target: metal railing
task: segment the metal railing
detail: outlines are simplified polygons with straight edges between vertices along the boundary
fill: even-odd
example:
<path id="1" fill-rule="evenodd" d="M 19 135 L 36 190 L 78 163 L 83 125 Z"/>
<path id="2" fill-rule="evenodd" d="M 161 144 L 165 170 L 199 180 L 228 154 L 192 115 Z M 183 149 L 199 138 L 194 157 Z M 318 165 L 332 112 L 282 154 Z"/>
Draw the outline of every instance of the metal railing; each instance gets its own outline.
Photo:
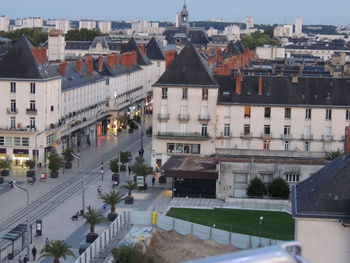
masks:
<path id="1" fill-rule="evenodd" d="M 190 115 L 188 114 L 178 114 L 178 120 L 183 121 L 188 121 L 190 119 Z"/>
<path id="2" fill-rule="evenodd" d="M 158 119 L 161 120 L 168 120 L 170 118 L 170 114 L 168 113 L 159 113 L 158 115 Z"/>
<path id="3" fill-rule="evenodd" d="M 207 139 L 209 138 L 209 134 L 203 134 L 198 132 L 190 133 L 172 132 L 158 132 L 157 136 L 159 137 L 168 138 L 182 138 L 187 139 Z"/>
<path id="4" fill-rule="evenodd" d="M 198 116 L 198 120 L 201 121 L 210 121 L 210 115 L 206 114 L 201 114 Z"/>

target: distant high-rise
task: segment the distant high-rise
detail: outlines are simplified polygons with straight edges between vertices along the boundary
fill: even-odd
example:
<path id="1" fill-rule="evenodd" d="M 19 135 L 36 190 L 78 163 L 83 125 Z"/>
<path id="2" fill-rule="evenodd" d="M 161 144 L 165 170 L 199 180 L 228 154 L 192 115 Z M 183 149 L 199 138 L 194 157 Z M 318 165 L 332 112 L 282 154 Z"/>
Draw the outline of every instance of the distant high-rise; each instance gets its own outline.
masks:
<path id="1" fill-rule="evenodd" d="M 9 30 L 9 19 L 5 16 L 1 16 L 0 19 L 0 31 L 3 31 L 8 32 Z"/>
<path id="2" fill-rule="evenodd" d="M 82 29 L 83 28 L 91 30 L 96 28 L 96 21 L 94 20 L 80 20 L 79 23 L 79 29 Z"/>
<path id="3" fill-rule="evenodd" d="M 254 28 L 254 17 L 250 16 L 248 16 L 246 21 L 247 27 L 247 29 L 252 28 Z"/>
<path id="4" fill-rule="evenodd" d="M 70 21 L 67 19 L 49 19 L 48 21 L 48 25 L 50 25 L 66 34 L 69 29 L 70 31 Z"/>
<path id="5" fill-rule="evenodd" d="M 98 24 L 98 28 L 102 33 L 106 34 L 110 32 L 112 30 L 111 21 L 99 21 Z"/>
<path id="6" fill-rule="evenodd" d="M 302 25 L 303 21 L 302 17 L 296 17 L 295 22 L 295 30 L 294 32 L 296 36 L 300 36 L 302 33 Z"/>
<path id="7" fill-rule="evenodd" d="M 23 19 L 23 23 L 22 26 L 24 28 L 42 28 L 43 26 L 43 20 L 39 17 L 31 17 Z"/>

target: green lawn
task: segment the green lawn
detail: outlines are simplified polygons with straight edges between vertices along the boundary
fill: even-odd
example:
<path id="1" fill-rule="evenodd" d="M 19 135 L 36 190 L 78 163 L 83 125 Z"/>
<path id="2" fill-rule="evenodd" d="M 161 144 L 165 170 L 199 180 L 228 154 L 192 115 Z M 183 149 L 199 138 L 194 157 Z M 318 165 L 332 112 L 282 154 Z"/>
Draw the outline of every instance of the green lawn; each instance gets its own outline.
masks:
<path id="1" fill-rule="evenodd" d="M 189 221 L 203 225 L 212 226 L 215 224 L 215 228 L 233 232 L 264 237 L 281 240 L 294 240 L 294 220 L 291 215 L 281 212 L 265 211 L 247 210 L 214 208 L 213 210 L 209 209 L 198 209 L 176 208 L 171 208 L 167 214 L 167 216 Z M 259 223 L 259 219 L 262 215 L 264 217 L 260 228 Z"/>

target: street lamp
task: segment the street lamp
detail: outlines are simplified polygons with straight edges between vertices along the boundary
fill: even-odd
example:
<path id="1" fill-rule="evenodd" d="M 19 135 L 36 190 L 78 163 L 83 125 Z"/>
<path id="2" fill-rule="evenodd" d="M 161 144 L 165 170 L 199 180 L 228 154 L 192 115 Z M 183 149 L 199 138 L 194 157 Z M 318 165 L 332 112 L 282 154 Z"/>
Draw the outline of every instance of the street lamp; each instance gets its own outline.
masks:
<path id="1" fill-rule="evenodd" d="M 71 153 L 72 156 L 77 159 L 82 161 L 82 166 L 81 170 L 82 174 L 82 211 L 84 215 L 85 212 L 85 173 L 84 169 L 85 165 L 84 164 L 84 160 L 79 156 L 77 154 Z"/>
<path id="2" fill-rule="evenodd" d="M 26 194 L 27 200 L 26 217 L 26 224 L 27 232 L 26 236 L 27 242 L 27 255 L 29 259 L 30 251 L 29 246 L 30 242 L 29 235 L 29 194 L 28 190 L 16 184 L 14 180 L 13 181 L 9 183 L 15 188 L 25 192 Z"/>
<path id="3" fill-rule="evenodd" d="M 34 158 L 35 164 L 35 177 L 37 173 L 38 157 L 39 157 L 38 155 L 39 153 L 37 149 L 37 137 L 41 134 L 45 132 L 45 130 L 41 132 L 36 134 L 35 137 L 35 160 Z"/>
<path id="4" fill-rule="evenodd" d="M 261 247 L 261 231 L 263 220 L 264 219 L 263 216 L 260 216 L 259 221 L 259 247 Z"/>

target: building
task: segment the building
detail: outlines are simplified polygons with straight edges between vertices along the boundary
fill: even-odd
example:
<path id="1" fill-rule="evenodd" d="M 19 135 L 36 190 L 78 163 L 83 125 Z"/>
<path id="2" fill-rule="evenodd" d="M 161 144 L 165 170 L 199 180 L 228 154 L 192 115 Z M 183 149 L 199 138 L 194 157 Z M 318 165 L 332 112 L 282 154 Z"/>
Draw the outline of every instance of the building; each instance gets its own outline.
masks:
<path id="1" fill-rule="evenodd" d="M 48 61 L 52 62 L 53 61 L 61 61 L 65 60 L 65 37 L 64 33 L 60 30 L 56 29 L 54 29 L 49 32 L 48 37 Z"/>
<path id="2" fill-rule="evenodd" d="M 112 31 L 111 21 L 98 21 L 98 28 L 101 32 L 102 33 L 107 34 Z"/>
<path id="3" fill-rule="evenodd" d="M 240 38 L 240 28 L 238 26 L 234 25 L 231 25 L 227 27 L 226 26 L 223 32 L 223 35 L 226 35 L 229 41 L 230 40 L 239 40 Z"/>
<path id="4" fill-rule="evenodd" d="M 53 26 L 55 30 L 56 29 L 62 31 L 65 35 L 70 29 L 70 20 L 66 19 L 49 19 L 47 22 L 49 26 Z"/>
<path id="5" fill-rule="evenodd" d="M 24 28 L 42 28 L 43 26 L 43 20 L 39 17 L 31 17 L 23 19 L 22 26 Z"/>
<path id="6" fill-rule="evenodd" d="M 96 29 L 97 22 L 94 20 L 88 20 L 82 19 L 84 20 L 80 20 L 79 23 L 79 29 L 82 29 L 83 28 L 91 30 Z"/>
<path id="7" fill-rule="evenodd" d="M 286 38 L 294 36 L 293 35 L 293 26 L 291 25 L 284 25 L 282 26 L 278 26 L 274 28 L 274 32 L 273 33 L 274 37 L 282 38 Z"/>
<path id="8" fill-rule="evenodd" d="M 165 28 L 159 26 L 159 22 L 141 21 L 133 21 L 131 24 L 131 28 L 133 32 L 138 33 L 160 34 L 161 34 L 164 32 Z"/>
<path id="9" fill-rule="evenodd" d="M 275 46 L 265 45 L 256 48 L 256 54 L 260 59 L 271 60 L 277 59 L 280 58 L 285 58 L 285 48 L 283 47 Z"/>
<path id="10" fill-rule="evenodd" d="M 303 255 L 312 262 L 318 262 L 322 263 L 331 262 L 339 263 L 348 261 L 350 252 L 350 175 L 349 177 L 350 161 L 349 149 L 350 141 L 350 132 L 347 126 L 345 134 L 345 153 L 334 160 L 309 178 L 293 187 L 292 198 L 293 216 L 296 222 L 295 231 L 296 240 L 301 243 L 303 250 Z"/>
<path id="11" fill-rule="evenodd" d="M 249 29 L 254 28 L 254 17 L 250 16 L 248 16 L 246 22 L 248 30 Z"/>
<path id="12" fill-rule="evenodd" d="M 294 32 L 296 36 L 301 36 L 302 34 L 302 27 L 303 21 L 302 17 L 296 17 L 295 22 L 295 28 Z"/>
<path id="13" fill-rule="evenodd" d="M 0 31 L 8 32 L 9 30 L 9 19 L 5 16 L 0 16 Z"/>

